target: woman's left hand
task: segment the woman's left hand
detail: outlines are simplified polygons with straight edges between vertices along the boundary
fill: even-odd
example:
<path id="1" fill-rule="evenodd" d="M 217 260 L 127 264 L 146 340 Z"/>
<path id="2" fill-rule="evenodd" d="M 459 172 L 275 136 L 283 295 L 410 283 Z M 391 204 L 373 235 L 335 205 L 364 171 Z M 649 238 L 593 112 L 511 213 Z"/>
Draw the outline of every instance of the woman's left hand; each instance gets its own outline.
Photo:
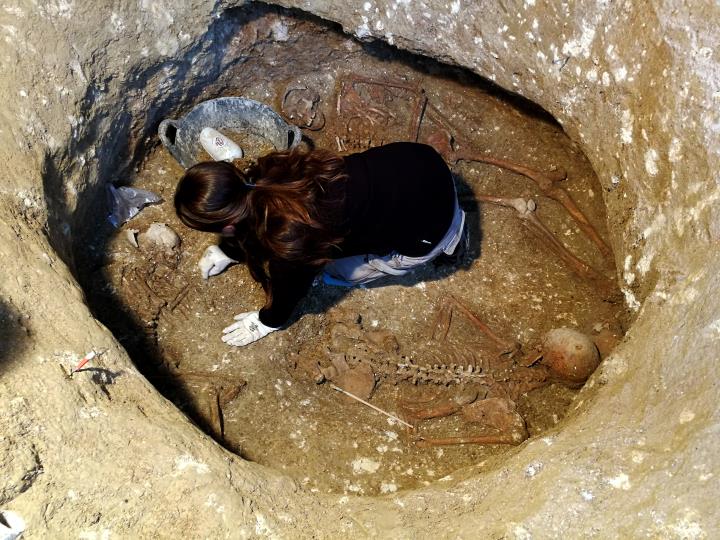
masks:
<path id="1" fill-rule="evenodd" d="M 202 277 L 206 280 L 221 273 L 230 265 L 239 261 L 237 261 L 227 256 L 218 245 L 210 245 L 205 251 L 198 264 Z"/>
<path id="2" fill-rule="evenodd" d="M 259 318 L 259 311 L 253 311 L 237 315 L 233 318 L 237 321 L 224 329 L 223 332 L 222 341 L 230 345 L 241 347 L 247 345 L 264 337 L 277 329 L 264 325 Z"/>

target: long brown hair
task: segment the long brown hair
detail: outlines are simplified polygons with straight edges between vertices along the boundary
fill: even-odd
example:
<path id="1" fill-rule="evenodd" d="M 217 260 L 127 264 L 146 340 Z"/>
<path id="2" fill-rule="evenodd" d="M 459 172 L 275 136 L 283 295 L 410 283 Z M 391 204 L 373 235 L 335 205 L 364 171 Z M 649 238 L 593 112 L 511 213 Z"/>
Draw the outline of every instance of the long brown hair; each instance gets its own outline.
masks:
<path id="1" fill-rule="evenodd" d="M 251 273 L 255 279 L 261 282 L 268 293 L 265 264 L 272 259 L 319 266 L 328 261 L 342 239 L 342 233 L 328 216 L 337 215 L 337 210 L 343 201 L 329 191 L 342 194 L 343 190 L 329 190 L 330 184 L 345 178 L 344 163 L 341 157 L 324 150 L 303 151 L 297 148 L 289 151 L 273 152 L 260 158 L 245 174 L 233 165 L 225 162 L 202 162 L 188 169 L 178 184 L 174 199 L 177 215 L 189 227 L 199 230 L 218 233 L 228 226 L 234 226 L 234 240 L 245 254 Z"/>

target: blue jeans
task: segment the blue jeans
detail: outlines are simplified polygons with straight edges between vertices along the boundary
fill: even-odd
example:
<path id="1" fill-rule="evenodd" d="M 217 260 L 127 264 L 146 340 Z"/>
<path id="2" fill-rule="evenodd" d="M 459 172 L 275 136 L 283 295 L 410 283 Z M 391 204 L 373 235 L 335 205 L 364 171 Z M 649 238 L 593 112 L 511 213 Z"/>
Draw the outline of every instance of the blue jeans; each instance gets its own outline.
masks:
<path id="1" fill-rule="evenodd" d="M 444 237 L 427 255 L 419 257 L 410 257 L 394 252 L 384 256 L 372 254 L 352 256 L 335 260 L 327 264 L 322 275 L 324 283 L 332 285 L 351 287 L 365 284 L 380 278 L 388 276 L 403 276 L 415 268 L 432 260 L 442 253 L 450 255 L 453 253 L 461 239 L 465 222 L 465 213 L 460 208 L 456 198 L 452 223 Z"/>

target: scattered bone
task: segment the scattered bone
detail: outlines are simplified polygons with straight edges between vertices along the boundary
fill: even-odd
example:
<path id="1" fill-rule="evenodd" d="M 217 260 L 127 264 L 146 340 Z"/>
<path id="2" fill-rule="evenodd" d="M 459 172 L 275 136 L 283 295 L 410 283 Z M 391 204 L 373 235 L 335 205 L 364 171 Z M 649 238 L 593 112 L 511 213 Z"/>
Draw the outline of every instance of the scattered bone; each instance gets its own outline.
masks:
<path id="1" fill-rule="evenodd" d="M 432 408 L 421 408 L 413 410 L 412 408 L 407 406 L 403 407 L 403 414 L 408 418 L 414 421 L 426 420 L 430 419 L 446 417 L 456 413 L 462 408 L 462 406 L 451 401 L 445 401 L 445 402 L 438 404 Z"/>
<path id="2" fill-rule="evenodd" d="M 148 302 L 155 304 L 157 304 L 158 308 L 163 307 L 167 302 L 151 288 L 147 281 L 147 274 L 145 274 L 138 268 L 133 268 L 128 274 L 133 283 L 141 289 Z"/>
<path id="3" fill-rule="evenodd" d="M 319 368 L 324 378 L 334 383 L 341 388 L 363 399 L 369 399 L 373 392 L 376 383 L 374 374 L 369 364 L 365 363 L 359 364 L 351 368 L 342 354 L 335 354 L 332 358 L 332 365 L 328 368 Z"/>
<path id="4" fill-rule="evenodd" d="M 475 154 L 461 154 L 457 156 L 457 160 L 476 161 L 486 163 L 515 172 L 533 180 L 545 195 L 561 204 L 575 221 L 588 238 L 598 247 L 604 257 L 608 260 L 613 256 L 609 247 L 600 236 L 597 231 L 564 188 L 560 187 L 558 183 L 566 178 L 566 173 L 561 171 L 541 172 L 503 160 Z"/>
<path id="5" fill-rule="evenodd" d="M 159 249 L 165 251 L 171 251 L 180 246 L 180 238 L 175 231 L 165 224 L 161 223 L 152 223 L 146 232 L 139 234 L 138 238 L 138 242 L 141 248 L 146 249 Z"/>
<path id="6" fill-rule="evenodd" d="M 365 336 L 370 344 L 388 353 L 399 353 L 400 347 L 396 337 L 389 330 L 378 330 L 368 331 Z"/>
<path id="7" fill-rule="evenodd" d="M 221 440 L 225 440 L 224 408 L 238 397 L 244 385 L 244 380 L 243 384 L 231 383 L 230 384 L 219 382 L 212 385 L 212 392 L 215 396 L 213 409 L 215 422 L 219 429 L 218 435 Z"/>
<path id="8" fill-rule="evenodd" d="M 202 417 L 202 423 L 207 425 L 212 434 L 219 440 L 224 440 L 225 431 L 224 418 L 224 408 L 230 403 L 237 398 L 247 383 L 243 378 L 222 374 L 217 372 L 185 371 L 168 370 L 161 374 L 149 375 L 149 378 L 158 382 L 168 384 L 170 388 L 183 388 L 187 386 L 201 387 L 201 393 L 207 396 L 206 400 L 201 400 L 202 409 L 196 412 Z"/>
<path id="9" fill-rule="evenodd" d="M 487 397 L 504 397 L 516 401 L 522 396 L 536 389 L 541 388 L 549 384 L 550 379 L 547 367 L 540 365 L 529 367 L 525 367 L 521 365 L 514 365 L 503 374 L 494 375 L 493 379 L 494 383 L 490 387 L 490 391 Z"/>
<path id="10" fill-rule="evenodd" d="M 165 372 L 147 376 L 152 379 L 182 382 L 187 382 L 193 384 L 202 384 L 210 382 L 219 384 L 222 390 L 223 402 L 228 403 L 237 397 L 241 389 L 247 384 L 246 380 L 240 377 L 215 372 L 166 370 Z"/>
<path id="11" fill-rule="evenodd" d="M 344 152 L 348 149 L 345 146 L 344 142 L 340 139 L 340 137 L 336 135 L 335 138 L 337 146 L 337 151 L 340 152 Z"/>
<path id="12" fill-rule="evenodd" d="M 415 445 L 420 448 L 425 448 L 437 446 L 472 444 L 502 444 L 515 445 L 520 443 L 525 439 L 518 440 L 511 435 L 481 435 L 479 436 L 451 437 L 437 438 L 429 438 L 421 437 L 415 440 Z"/>
<path id="13" fill-rule="evenodd" d="M 371 146 L 384 144 L 388 139 L 393 140 L 417 140 L 427 100 L 423 90 L 419 85 L 386 77 L 376 79 L 350 74 L 341 80 L 339 91 L 337 95 L 336 112 L 338 123 L 345 126 L 345 132 L 342 143 L 343 147 L 349 146 L 356 150 L 367 148 Z M 408 125 L 401 125 L 398 121 L 398 102 L 404 103 L 411 108 Z"/>
<path id="14" fill-rule="evenodd" d="M 176 296 L 168 306 L 170 311 L 174 311 L 178 306 L 186 297 L 190 290 L 190 283 L 180 290 Z"/>
<path id="15" fill-rule="evenodd" d="M 486 396 L 486 389 L 482 386 L 482 395 L 478 388 L 474 387 L 466 387 L 451 397 L 452 401 L 458 405 L 463 406 L 468 405 L 474 402 L 479 398 L 484 400 Z"/>
<path id="16" fill-rule="evenodd" d="M 461 414 L 466 422 L 483 424 L 482 426 L 494 429 L 503 434 L 510 434 L 513 439 L 518 442 L 525 440 L 528 436 L 526 425 L 524 420 L 517 410 L 515 402 L 509 399 L 503 398 L 486 398 L 467 405 L 462 408 Z"/>
<path id="17" fill-rule="evenodd" d="M 417 104 L 413 116 L 415 119 L 414 127 L 411 123 L 410 140 L 417 142 L 419 138 L 423 119 L 428 103 L 428 99 L 423 90 L 422 91 L 422 95 L 420 100 Z"/>
<path id="18" fill-rule="evenodd" d="M 310 89 L 305 86 L 300 85 L 298 86 L 289 86 L 286 90 L 282 100 L 281 110 L 290 121 L 302 128 L 318 131 L 322 129 L 325 124 L 325 117 L 322 111 L 319 110 L 319 105 L 320 97 L 317 91 Z"/>
<path id="19" fill-rule="evenodd" d="M 419 437 L 415 442 L 418 447 L 465 444 L 518 444 L 528 438 L 526 425 L 524 420 L 517 410 L 515 402 L 506 398 L 486 398 L 479 400 L 474 400 L 470 403 L 452 408 L 450 402 L 446 402 L 444 407 L 417 410 L 413 412 L 415 419 L 428 419 L 453 414 L 459 411 L 465 421 L 472 424 L 479 423 L 484 428 L 493 430 L 497 433 L 468 436 L 433 438 Z"/>
<path id="20" fill-rule="evenodd" d="M 333 350 L 338 351 L 346 350 L 350 346 L 355 345 L 363 340 L 363 334 L 361 328 L 355 325 L 349 325 L 341 322 L 333 325 L 330 329 L 330 345 Z"/>
<path id="21" fill-rule="evenodd" d="M 458 412 L 465 406 L 475 401 L 480 395 L 478 389 L 474 387 L 469 387 L 448 398 L 419 402 L 405 401 L 401 402 L 401 409 L 405 417 L 414 421 L 424 420 L 449 416 Z M 483 388 L 482 400 L 487 393 L 487 389 Z"/>
<path id="22" fill-rule="evenodd" d="M 210 420 L 215 438 L 222 440 L 224 439 L 224 420 L 222 408 L 220 404 L 220 397 L 218 389 L 213 386 L 210 390 L 208 398 L 208 405 Z"/>

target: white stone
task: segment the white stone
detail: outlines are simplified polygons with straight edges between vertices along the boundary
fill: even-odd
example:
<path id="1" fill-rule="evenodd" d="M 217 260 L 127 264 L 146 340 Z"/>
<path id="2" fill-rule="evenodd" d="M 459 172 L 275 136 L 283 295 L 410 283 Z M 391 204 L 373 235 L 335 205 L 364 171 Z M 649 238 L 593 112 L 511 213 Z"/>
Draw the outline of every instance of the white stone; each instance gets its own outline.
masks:
<path id="1" fill-rule="evenodd" d="M 357 459 L 352 462 L 352 469 L 354 474 L 371 474 L 376 472 L 380 467 L 380 463 L 370 458 L 362 457 Z"/>

